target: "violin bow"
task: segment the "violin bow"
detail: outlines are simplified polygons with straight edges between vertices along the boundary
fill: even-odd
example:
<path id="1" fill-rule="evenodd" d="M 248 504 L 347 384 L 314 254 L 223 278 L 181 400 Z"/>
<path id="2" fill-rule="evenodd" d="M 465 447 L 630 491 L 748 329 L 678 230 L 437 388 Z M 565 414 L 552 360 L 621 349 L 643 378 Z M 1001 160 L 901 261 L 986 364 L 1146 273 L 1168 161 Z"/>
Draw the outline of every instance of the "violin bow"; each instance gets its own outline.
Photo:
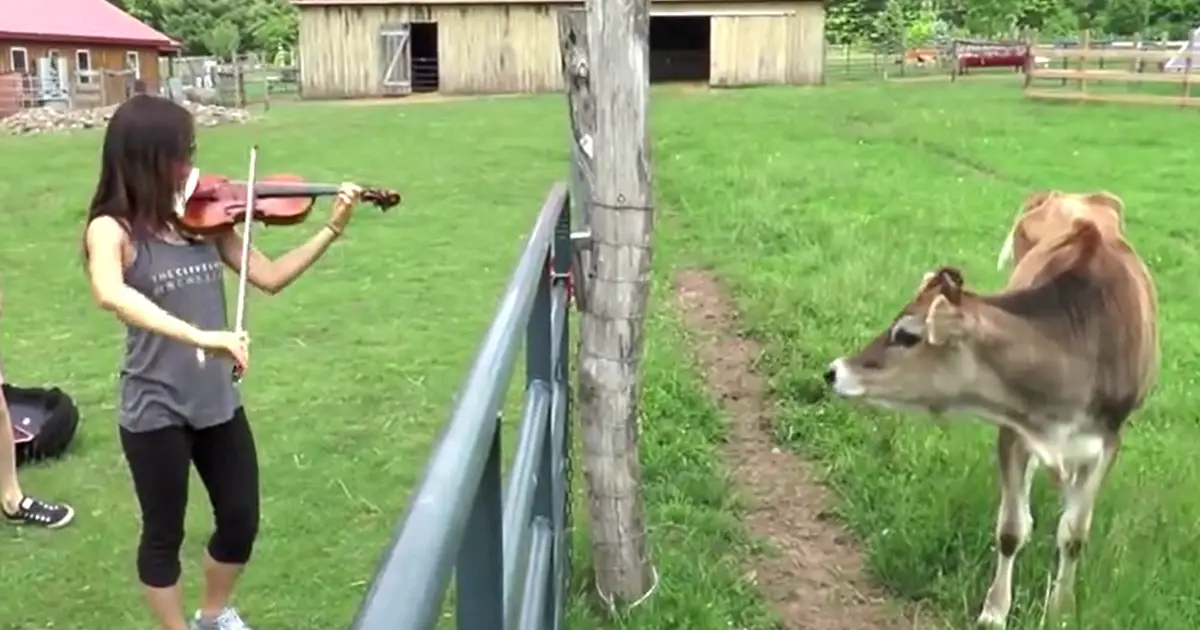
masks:
<path id="1" fill-rule="evenodd" d="M 248 286 L 248 269 L 250 261 L 251 232 L 252 228 L 255 203 L 255 192 L 257 149 L 257 145 L 252 145 L 250 149 L 248 178 L 245 220 L 243 227 L 241 261 L 238 282 L 238 289 L 234 329 L 234 333 L 241 334 L 245 332 L 245 322 L 246 302 Z M 241 371 L 236 369 L 233 376 L 235 384 L 241 380 Z"/>
<path id="2" fill-rule="evenodd" d="M 234 332 L 239 334 L 245 332 L 244 328 L 248 282 L 248 273 L 252 223 L 255 198 L 254 184 L 256 176 L 257 145 L 252 145 L 250 149 L 246 207 L 249 209 L 246 214 L 242 239 L 242 249 L 241 264 L 239 273 Z M 180 205 L 177 211 L 182 217 L 182 208 L 195 189 L 198 181 L 199 173 L 198 169 L 193 169 L 185 186 L 185 190 L 177 201 Z M 207 352 L 202 348 L 197 348 L 197 360 L 201 366 L 205 365 Z M 233 378 L 235 384 L 241 381 L 241 372 L 235 367 Z"/>
<path id="3" fill-rule="evenodd" d="M 182 190 L 176 197 L 175 204 L 175 211 L 177 216 L 182 218 L 186 212 L 187 202 L 195 191 L 198 185 L 200 173 L 198 168 L 193 167 L 191 170 Z"/>

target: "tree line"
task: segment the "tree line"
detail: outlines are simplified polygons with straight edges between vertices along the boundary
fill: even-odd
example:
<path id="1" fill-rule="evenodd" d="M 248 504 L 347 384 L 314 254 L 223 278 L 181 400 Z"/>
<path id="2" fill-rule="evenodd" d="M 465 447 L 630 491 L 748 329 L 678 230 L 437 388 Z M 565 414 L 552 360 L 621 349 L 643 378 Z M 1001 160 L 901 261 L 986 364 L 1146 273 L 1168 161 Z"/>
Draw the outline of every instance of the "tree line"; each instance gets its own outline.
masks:
<path id="1" fill-rule="evenodd" d="M 940 37 L 957 36 L 997 37 L 1032 29 L 1043 36 L 1072 36 L 1087 28 L 1099 36 L 1186 39 L 1200 23 L 1200 0 L 826 0 L 828 15 L 826 31 L 836 43 L 868 42 L 880 45 L 922 45 Z M 215 55 L 226 57 L 236 51 L 255 51 L 268 54 L 294 47 L 297 38 L 298 10 L 288 0 L 109 0 L 149 25 L 181 42 L 186 55 Z"/>
<path id="2" fill-rule="evenodd" d="M 930 43 L 936 38 L 950 36 L 1011 37 L 1021 32 L 1036 32 L 1043 37 L 1071 37 L 1086 29 L 1092 31 L 1094 37 L 1188 40 L 1192 30 L 1200 26 L 1200 0 L 827 0 L 827 33 L 837 43 L 869 42 L 877 44 L 895 44 L 902 41 L 910 45 Z"/>
<path id="3" fill-rule="evenodd" d="M 184 55 L 215 55 L 227 58 L 239 51 L 254 51 L 271 55 L 282 49 L 290 49 L 295 46 L 298 30 L 298 10 L 287 0 L 108 0 L 150 26 L 180 42 Z"/>

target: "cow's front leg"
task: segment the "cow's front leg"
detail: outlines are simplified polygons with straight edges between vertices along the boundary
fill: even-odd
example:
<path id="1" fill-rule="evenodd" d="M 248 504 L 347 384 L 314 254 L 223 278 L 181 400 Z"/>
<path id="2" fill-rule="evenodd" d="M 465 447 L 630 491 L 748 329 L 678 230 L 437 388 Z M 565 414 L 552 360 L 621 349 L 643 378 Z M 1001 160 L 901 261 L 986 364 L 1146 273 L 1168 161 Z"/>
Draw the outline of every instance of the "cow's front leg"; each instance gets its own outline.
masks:
<path id="1" fill-rule="evenodd" d="M 1047 596 L 1046 614 L 1055 627 L 1064 622 L 1064 615 L 1075 611 L 1075 586 L 1077 565 L 1090 532 L 1096 498 L 1105 478 L 1115 459 L 1120 446 L 1119 436 L 1106 436 L 1100 453 L 1091 461 L 1076 468 L 1062 491 L 1063 510 L 1059 522 L 1056 535 L 1058 555 L 1057 571 Z"/>
<path id="2" fill-rule="evenodd" d="M 976 624 L 983 628 L 1005 628 L 1012 601 L 1012 578 L 1015 558 L 1030 536 L 1033 524 L 1030 506 L 1030 491 L 1032 478 L 1036 468 L 1030 454 L 1014 431 L 1003 427 L 999 432 L 997 447 L 999 482 L 1001 493 L 995 535 L 997 554 L 995 574 Z"/>

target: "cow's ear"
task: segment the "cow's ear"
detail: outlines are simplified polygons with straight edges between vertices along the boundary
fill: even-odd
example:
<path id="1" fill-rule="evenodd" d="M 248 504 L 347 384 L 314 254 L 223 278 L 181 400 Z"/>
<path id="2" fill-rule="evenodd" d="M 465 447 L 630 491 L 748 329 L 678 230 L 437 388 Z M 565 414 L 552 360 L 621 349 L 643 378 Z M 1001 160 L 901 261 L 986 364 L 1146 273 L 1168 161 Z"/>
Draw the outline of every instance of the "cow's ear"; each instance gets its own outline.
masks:
<path id="1" fill-rule="evenodd" d="M 944 267 L 939 269 L 936 275 L 939 286 L 941 291 L 941 295 L 948 299 L 951 304 L 958 305 L 961 301 L 965 280 L 962 274 L 958 269 L 951 267 Z"/>
<path id="2" fill-rule="evenodd" d="M 1119 217 L 1123 217 L 1125 207 L 1123 201 L 1116 195 L 1107 191 L 1100 191 L 1086 196 L 1085 200 L 1088 204 L 1108 208 L 1116 212 Z"/>
<path id="3" fill-rule="evenodd" d="M 1025 201 L 1023 207 L 1023 212 L 1028 212 L 1040 207 L 1050 200 L 1062 194 L 1056 190 L 1049 191 L 1042 191 L 1036 192 L 1028 196 Z"/>
<path id="4" fill-rule="evenodd" d="M 924 293 L 933 285 L 937 278 L 937 274 L 934 272 L 926 272 L 917 288 L 916 294 L 919 296 Z"/>
<path id="5" fill-rule="evenodd" d="M 997 257 L 997 269 L 1002 270 L 1015 258 L 1015 245 L 1016 231 L 1018 228 L 1015 224 L 1014 227 L 1009 231 L 1005 240 L 1002 245 Z"/>
<path id="6" fill-rule="evenodd" d="M 944 345 L 961 336 L 963 328 L 961 310 L 944 295 L 938 295 L 931 304 L 927 313 L 925 331 L 928 344 L 936 346 Z"/>

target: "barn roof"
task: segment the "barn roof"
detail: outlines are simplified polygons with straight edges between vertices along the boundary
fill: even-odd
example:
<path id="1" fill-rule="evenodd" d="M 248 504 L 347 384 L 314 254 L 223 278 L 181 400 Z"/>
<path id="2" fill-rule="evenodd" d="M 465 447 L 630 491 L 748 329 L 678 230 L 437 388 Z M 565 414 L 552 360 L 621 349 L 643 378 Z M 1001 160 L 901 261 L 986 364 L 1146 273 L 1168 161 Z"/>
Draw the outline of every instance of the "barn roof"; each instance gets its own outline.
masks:
<path id="1" fill-rule="evenodd" d="M 27 42 L 44 42 L 86 44 L 104 44 L 134 47 L 151 47 L 165 51 L 178 50 L 179 43 L 141 22 L 105 0 L 0 0 L 0 39 Z"/>

